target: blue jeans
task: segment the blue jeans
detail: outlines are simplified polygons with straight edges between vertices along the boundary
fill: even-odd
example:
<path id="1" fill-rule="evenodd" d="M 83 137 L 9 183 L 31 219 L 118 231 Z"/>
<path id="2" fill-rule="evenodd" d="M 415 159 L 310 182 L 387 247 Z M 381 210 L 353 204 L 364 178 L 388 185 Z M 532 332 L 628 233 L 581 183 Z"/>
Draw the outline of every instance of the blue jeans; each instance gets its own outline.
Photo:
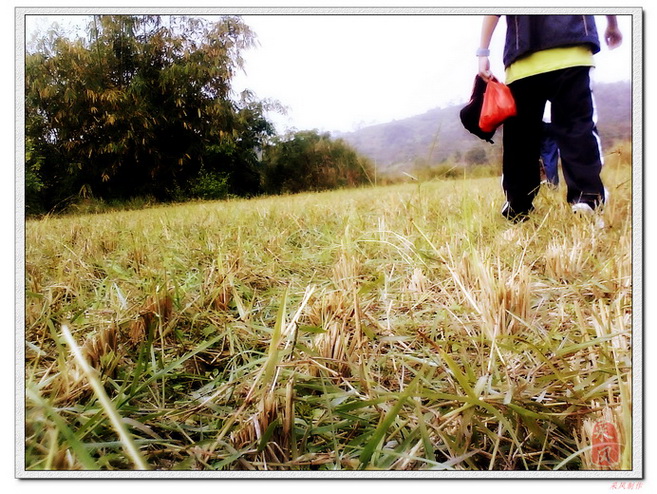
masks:
<path id="1" fill-rule="evenodd" d="M 540 153 L 544 168 L 547 180 L 549 183 L 555 186 L 559 184 L 558 166 L 559 150 L 555 139 L 552 133 L 551 124 L 547 123 L 544 123 L 543 128 L 543 135 Z"/>

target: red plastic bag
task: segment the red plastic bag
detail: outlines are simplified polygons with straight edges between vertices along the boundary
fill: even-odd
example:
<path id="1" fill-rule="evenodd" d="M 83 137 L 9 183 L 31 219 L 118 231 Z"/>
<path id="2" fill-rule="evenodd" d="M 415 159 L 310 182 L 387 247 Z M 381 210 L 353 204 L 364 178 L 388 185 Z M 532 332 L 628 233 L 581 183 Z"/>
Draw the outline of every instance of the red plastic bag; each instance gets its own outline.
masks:
<path id="1" fill-rule="evenodd" d="M 501 83 L 494 78 L 488 80 L 479 121 L 480 128 L 485 132 L 492 132 L 504 122 L 508 118 L 517 114 L 516 105 L 510 90 L 505 84 Z"/>

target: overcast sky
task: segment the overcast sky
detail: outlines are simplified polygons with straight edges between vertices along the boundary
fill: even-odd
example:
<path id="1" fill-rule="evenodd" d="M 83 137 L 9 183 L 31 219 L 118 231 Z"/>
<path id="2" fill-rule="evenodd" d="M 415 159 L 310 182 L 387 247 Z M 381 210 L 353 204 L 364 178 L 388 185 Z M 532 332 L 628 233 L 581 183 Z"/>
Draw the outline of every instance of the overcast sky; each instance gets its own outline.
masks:
<path id="1" fill-rule="evenodd" d="M 247 73 L 235 79 L 235 88 L 250 88 L 261 98 L 274 98 L 289 108 L 287 117 L 274 117 L 280 133 L 288 128 L 350 131 L 362 126 L 385 122 L 418 114 L 433 108 L 467 101 L 477 68 L 477 60 L 474 53 L 479 44 L 482 15 L 326 16 L 244 16 L 244 20 L 257 34 L 260 46 L 245 53 Z M 627 42 L 615 50 L 609 50 L 605 45 L 596 58 L 598 66 L 594 73 L 594 79 L 604 81 L 631 80 L 631 18 L 626 16 L 618 20 Z M 502 19 L 496 31 L 491 48 L 492 72 L 503 80 L 504 72 L 501 60 L 506 26 Z M 601 36 L 606 26 L 606 19 L 600 15 L 597 19 Z"/>
<path id="2" fill-rule="evenodd" d="M 287 115 L 270 114 L 280 134 L 291 128 L 343 132 L 355 130 L 361 127 L 416 115 L 437 107 L 464 103 L 468 99 L 477 68 L 477 60 L 474 53 L 479 44 L 482 15 L 475 13 L 468 15 L 243 15 L 246 24 L 257 34 L 258 46 L 242 53 L 246 60 L 245 73 L 240 73 L 234 81 L 234 90 L 251 89 L 260 98 L 274 99 L 287 108 Z M 631 17 L 619 15 L 619 23 L 626 40 L 621 47 L 612 51 L 605 46 L 596 57 L 598 66 L 594 72 L 594 79 L 607 82 L 631 79 Z M 28 41 L 34 28 L 43 29 L 55 22 L 65 26 L 87 24 L 81 16 L 29 16 L 26 28 Z M 506 21 L 500 20 L 491 47 L 492 72 L 503 80 L 502 53 Z M 606 23 L 604 16 L 597 16 L 599 32 L 603 34 Z"/>

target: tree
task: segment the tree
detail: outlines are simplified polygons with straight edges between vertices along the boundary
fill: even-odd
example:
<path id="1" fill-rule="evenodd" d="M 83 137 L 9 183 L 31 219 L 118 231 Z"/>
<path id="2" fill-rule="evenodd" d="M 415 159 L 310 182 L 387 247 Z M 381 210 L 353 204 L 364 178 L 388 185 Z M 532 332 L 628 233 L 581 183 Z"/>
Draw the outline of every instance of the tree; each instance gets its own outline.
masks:
<path id="1" fill-rule="evenodd" d="M 28 195 L 39 194 L 43 207 L 50 207 L 73 196 L 91 194 L 105 198 L 126 198 L 148 194 L 164 200 L 186 195 L 193 181 L 201 175 L 227 177 L 229 189 L 236 194 L 258 193 L 259 177 L 256 151 L 274 131 L 264 115 L 270 104 L 257 101 L 250 92 L 237 99 L 231 90 L 231 80 L 243 63 L 241 52 L 254 44 L 254 35 L 239 17 L 222 17 L 215 22 L 193 18 L 125 15 L 94 16 L 89 26 L 87 39 L 72 40 L 59 36 L 44 37 L 34 52 L 27 55 L 25 68 L 26 110 L 26 135 L 32 146 L 32 170 L 37 170 L 43 187 L 27 190 Z"/>
<path id="2" fill-rule="evenodd" d="M 481 146 L 475 146 L 466 152 L 464 158 L 467 165 L 477 165 L 487 163 L 488 159 L 486 150 Z"/>
<path id="3" fill-rule="evenodd" d="M 373 168 L 371 162 L 361 156 L 343 140 L 332 140 L 329 133 L 320 134 L 316 131 L 299 131 L 278 139 L 264 149 L 263 189 L 269 193 L 295 193 L 303 191 L 316 191 L 342 187 L 351 187 L 371 182 L 373 175 Z"/>
<path id="4" fill-rule="evenodd" d="M 28 138 L 25 144 L 25 170 L 26 212 L 31 213 L 40 211 L 42 207 L 39 201 L 39 195 L 44 186 L 43 180 L 41 178 L 41 169 L 44 159 L 35 149 L 34 142 Z"/>

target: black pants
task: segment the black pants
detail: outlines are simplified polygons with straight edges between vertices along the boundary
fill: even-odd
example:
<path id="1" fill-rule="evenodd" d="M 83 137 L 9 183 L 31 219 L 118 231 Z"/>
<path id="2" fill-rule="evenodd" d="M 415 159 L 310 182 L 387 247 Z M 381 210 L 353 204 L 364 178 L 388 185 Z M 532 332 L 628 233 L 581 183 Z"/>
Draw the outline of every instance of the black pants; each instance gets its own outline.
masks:
<path id="1" fill-rule="evenodd" d="M 601 165 L 600 143 L 593 118 L 594 108 L 590 86 L 589 67 L 574 67 L 537 75 L 515 81 L 509 85 L 515 99 L 518 113 L 504 123 L 503 148 L 503 187 L 508 201 L 513 211 L 517 213 L 529 211 L 540 184 L 540 167 L 539 162 L 543 112 L 548 99 L 552 105 L 552 124 L 556 140 L 559 147 L 564 177 L 567 187 L 567 199 L 569 203 L 585 202 L 593 208 L 604 202 L 604 188 L 600 177 Z"/>

